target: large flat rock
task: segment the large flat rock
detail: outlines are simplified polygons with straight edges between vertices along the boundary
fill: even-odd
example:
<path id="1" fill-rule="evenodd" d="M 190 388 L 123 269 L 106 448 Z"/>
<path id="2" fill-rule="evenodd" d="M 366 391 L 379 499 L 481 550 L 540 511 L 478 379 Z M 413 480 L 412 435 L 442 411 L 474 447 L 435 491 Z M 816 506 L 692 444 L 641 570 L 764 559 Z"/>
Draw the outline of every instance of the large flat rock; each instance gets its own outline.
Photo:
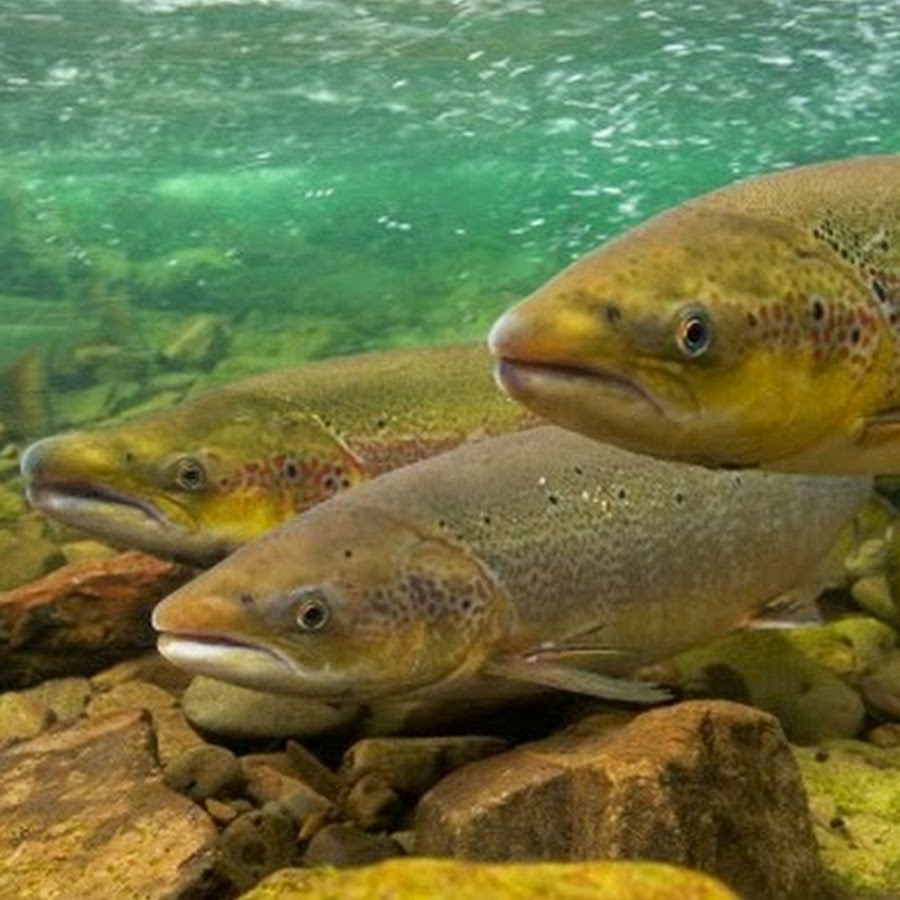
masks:
<path id="1" fill-rule="evenodd" d="M 623 727 L 601 720 L 598 730 L 583 727 L 491 757 L 449 775 L 423 797 L 416 814 L 416 854 L 496 861 L 523 860 L 653 859 L 690 866 L 718 876 L 745 898 L 806 898 L 822 896 L 823 875 L 799 771 L 775 717 L 725 701 L 693 701 L 644 713 Z"/>
<path id="2" fill-rule="evenodd" d="M 0 752 L 0 896 L 1 900 L 96 898 L 108 897 L 155 900 L 195 895 L 211 879 L 215 827 L 200 807 L 164 786 L 155 757 L 150 719 L 142 710 L 82 720 L 67 729 L 45 734 Z"/>

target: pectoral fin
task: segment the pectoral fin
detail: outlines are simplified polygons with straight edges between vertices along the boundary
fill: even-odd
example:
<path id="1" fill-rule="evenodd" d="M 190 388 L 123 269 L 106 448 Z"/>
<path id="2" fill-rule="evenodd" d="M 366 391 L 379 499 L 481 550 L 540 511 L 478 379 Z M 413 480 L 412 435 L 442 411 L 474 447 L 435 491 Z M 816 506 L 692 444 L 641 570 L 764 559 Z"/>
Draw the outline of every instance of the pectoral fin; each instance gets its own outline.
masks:
<path id="1" fill-rule="evenodd" d="M 811 585 L 805 588 L 799 588 L 775 600 L 758 613 L 744 621 L 743 628 L 747 630 L 790 630 L 822 626 L 824 618 L 817 602 L 821 591 L 819 585 Z"/>
<path id="2" fill-rule="evenodd" d="M 550 662 L 535 656 L 507 656 L 493 660 L 486 665 L 484 672 L 493 676 L 532 683 L 546 687 L 595 697 L 600 699 L 646 705 L 664 702 L 672 699 L 673 695 L 667 690 L 651 683 L 608 676 L 587 670 Z"/>
<path id="3" fill-rule="evenodd" d="M 900 443 L 900 409 L 895 408 L 882 411 L 875 415 L 866 418 L 863 422 L 857 440 L 858 444 L 866 447 L 877 446 L 895 442 Z"/>

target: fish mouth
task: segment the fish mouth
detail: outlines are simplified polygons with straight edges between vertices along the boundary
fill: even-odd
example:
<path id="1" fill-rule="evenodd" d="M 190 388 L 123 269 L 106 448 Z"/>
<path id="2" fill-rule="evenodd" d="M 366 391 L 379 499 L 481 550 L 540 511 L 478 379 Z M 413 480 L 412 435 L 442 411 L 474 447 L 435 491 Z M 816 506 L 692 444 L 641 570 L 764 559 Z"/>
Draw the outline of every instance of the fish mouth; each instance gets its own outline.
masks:
<path id="1" fill-rule="evenodd" d="M 186 632 L 162 632 L 157 639 L 157 650 L 169 661 L 191 672 L 254 689 L 299 694 L 298 685 L 303 683 L 303 673 L 290 657 L 273 647 L 229 634 Z M 160 630 L 155 612 L 153 626 Z"/>
<path id="2" fill-rule="evenodd" d="M 521 360 L 511 357 L 500 357 L 495 367 L 495 378 L 501 388 L 513 397 L 524 401 L 533 396 L 536 385 L 575 386 L 582 382 L 622 395 L 628 395 L 639 400 L 664 419 L 669 418 L 658 399 L 635 380 L 609 368 L 550 361 L 537 362 Z"/>
<path id="3" fill-rule="evenodd" d="M 36 509 L 76 525 L 88 520 L 112 507 L 139 513 L 143 518 L 162 529 L 170 529 L 174 526 L 159 509 L 150 502 L 131 496 L 102 484 L 85 480 L 42 480 L 27 484 L 26 497 Z"/>

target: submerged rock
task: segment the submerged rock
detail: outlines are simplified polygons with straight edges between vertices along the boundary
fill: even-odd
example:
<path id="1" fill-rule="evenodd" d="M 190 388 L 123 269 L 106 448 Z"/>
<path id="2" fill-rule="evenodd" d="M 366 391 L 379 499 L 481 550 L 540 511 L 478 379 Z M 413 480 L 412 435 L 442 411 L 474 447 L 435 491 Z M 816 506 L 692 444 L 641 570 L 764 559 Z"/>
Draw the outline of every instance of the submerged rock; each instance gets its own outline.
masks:
<path id="1" fill-rule="evenodd" d="M 825 629 L 801 629 L 795 633 L 767 630 L 735 633 L 683 653 L 665 667 L 675 672 L 660 672 L 660 680 L 676 683 L 689 693 L 714 696 L 746 703 L 777 716 L 790 742 L 811 745 L 826 739 L 855 736 L 861 732 L 865 719 L 865 710 L 860 696 L 816 656 L 828 658 L 834 667 L 855 665 L 856 651 L 845 635 L 836 632 L 822 635 L 811 634 Z M 801 650 L 797 645 L 798 640 L 817 641 L 817 646 Z"/>
<path id="2" fill-rule="evenodd" d="M 507 749 L 507 742 L 497 737 L 477 736 L 368 738 L 357 742 L 345 753 L 340 774 L 349 785 L 367 776 L 376 776 L 385 784 L 402 794 L 416 797 L 422 794 L 449 773 L 467 764 Z"/>
<path id="3" fill-rule="evenodd" d="M 193 679 L 182 697 L 182 708 L 189 722 L 206 732 L 239 739 L 299 737 L 315 736 L 346 727 L 359 716 L 359 706 L 337 706 L 303 698 L 269 694 L 198 676 Z"/>
<path id="4" fill-rule="evenodd" d="M 389 836 L 381 834 L 372 834 L 348 824 L 331 824 L 324 827 L 313 836 L 303 857 L 304 864 L 310 866 L 333 866 L 338 868 L 370 865 L 403 854 L 402 847 Z"/>
<path id="5" fill-rule="evenodd" d="M 241 900 L 285 900 L 302 897 L 306 900 L 382 900 L 388 896 L 410 900 L 519 900 L 530 897 L 546 900 L 738 900 L 737 896 L 715 879 L 699 873 L 662 864 L 643 862 L 607 862 L 572 864 L 546 864 L 493 865 L 425 859 L 400 859 L 352 870 L 291 869 L 273 874 Z"/>
<path id="6" fill-rule="evenodd" d="M 172 367 L 190 369 L 211 369 L 226 352 L 229 341 L 226 320 L 221 316 L 206 314 L 198 314 L 181 323 L 178 334 L 162 351 L 162 358 Z"/>
<path id="7" fill-rule="evenodd" d="M 0 590 L 10 590 L 45 575 L 63 562 L 64 557 L 56 545 L 39 537 L 21 534 L 16 531 L 0 531 L 0 559 L 2 563 L 0 570 Z"/>
<path id="8" fill-rule="evenodd" d="M 900 721 L 900 651 L 896 651 L 890 656 L 884 660 L 882 664 L 876 667 L 873 672 L 863 679 L 861 683 L 862 694 L 868 706 L 882 715 L 896 721 Z"/>
<path id="9" fill-rule="evenodd" d="M 81 721 L 67 728 L 12 747 L 0 753 L 0 820 L 7 824 L 0 830 L 0 897 L 74 898 L 110 896 L 144 898 L 199 896 L 201 887 L 210 887 L 216 831 L 205 811 L 164 786 L 154 755 L 152 732 L 146 714 L 134 712 Z"/>
<path id="10" fill-rule="evenodd" d="M 815 829 L 829 881 L 839 897 L 855 900 L 876 900 L 900 896 L 900 748 L 882 749 L 862 742 L 840 741 L 819 749 L 797 748 L 795 752 L 809 797 Z"/>
<path id="11" fill-rule="evenodd" d="M 219 842 L 216 863 L 217 871 L 239 891 L 244 891 L 254 886 L 262 877 L 297 862 L 297 849 L 294 826 L 290 818 L 282 811 L 267 808 L 240 815 L 225 828 Z"/>
<path id="12" fill-rule="evenodd" d="M 132 551 L 111 558 L 64 566 L 38 581 L 0 595 L 0 689 L 25 687 L 50 677 L 90 674 L 114 662 L 154 646 L 156 637 L 149 623 L 150 612 L 157 602 L 189 578 L 191 570 L 184 566 Z"/>
<path id="13" fill-rule="evenodd" d="M 563 733 L 468 766 L 445 778 L 422 799 L 416 814 L 416 851 L 421 854 L 493 861 L 532 859 L 563 860 L 646 858 L 691 865 L 718 876 L 746 898 L 805 898 L 821 896 L 823 877 L 798 769 L 776 720 L 765 713 L 725 701 L 693 701 L 641 714 L 627 726 L 593 733 Z"/>

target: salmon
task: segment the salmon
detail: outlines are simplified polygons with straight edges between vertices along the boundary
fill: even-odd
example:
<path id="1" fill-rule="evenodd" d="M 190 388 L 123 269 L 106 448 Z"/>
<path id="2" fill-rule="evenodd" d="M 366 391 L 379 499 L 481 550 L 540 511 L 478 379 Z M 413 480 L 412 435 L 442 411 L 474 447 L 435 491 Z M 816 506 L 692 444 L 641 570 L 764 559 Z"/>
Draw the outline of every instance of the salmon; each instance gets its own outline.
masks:
<path id="1" fill-rule="evenodd" d="M 339 702 L 484 698 L 553 688 L 636 704 L 665 700 L 665 691 L 630 677 L 640 667 L 725 633 L 788 591 L 812 585 L 843 526 L 871 494 L 871 478 L 712 470 L 633 454 L 548 425 L 468 444 L 378 477 L 326 501 L 245 546 L 162 601 L 152 615 L 161 654 L 190 671 L 253 688 Z"/>
<path id="2" fill-rule="evenodd" d="M 44 513 L 115 544 L 201 564 L 209 563 L 314 504 L 370 477 L 470 440 L 533 425 L 537 418 L 511 401 L 493 384 L 490 359 L 483 347 L 474 345 L 395 350 L 326 360 L 246 379 L 161 410 L 95 429 L 76 431 L 40 440 L 27 449 L 20 464 L 31 502 Z"/>
<path id="3" fill-rule="evenodd" d="M 497 320 L 489 338 L 500 384 L 515 398 L 553 422 L 630 450 L 712 466 L 759 467 L 784 471 L 837 474 L 900 472 L 900 154 L 836 161 L 786 170 L 743 181 L 700 197 L 661 214 L 584 256 Z"/>

